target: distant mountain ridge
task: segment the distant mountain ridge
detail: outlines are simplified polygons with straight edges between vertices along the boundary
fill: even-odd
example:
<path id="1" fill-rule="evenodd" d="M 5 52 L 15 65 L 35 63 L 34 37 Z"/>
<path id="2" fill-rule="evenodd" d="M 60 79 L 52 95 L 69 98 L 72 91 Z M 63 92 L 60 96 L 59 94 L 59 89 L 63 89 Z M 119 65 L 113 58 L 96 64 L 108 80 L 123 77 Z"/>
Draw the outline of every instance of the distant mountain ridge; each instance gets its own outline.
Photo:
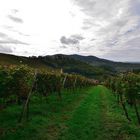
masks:
<path id="1" fill-rule="evenodd" d="M 109 67 L 117 71 L 122 71 L 129 70 L 127 71 L 134 69 L 140 69 L 140 63 L 136 62 L 138 63 L 131 63 L 133 62 L 129 63 L 127 62 L 128 63 L 122 62 L 117 62 L 113 61 L 100 58 L 99 58 L 95 56 L 84 56 L 75 54 L 73 55 L 55 54 L 57 55 L 45 56 L 46 57 L 63 57 L 67 58 L 66 57 L 75 59 L 76 60 L 84 62 L 93 66 L 108 67 Z"/>
<path id="2" fill-rule="evenodd" d="M 140 64 L 136 63 L 132 63 L 116 62 L 104 59 L 99 58 L 94 56 L 84 56 L 73 54 L 75 55 L 70 55 L 60 54 L 43 56 L 35 57 L 36 56 L 28 57 L 18 56 L 6 54 L 0 54 L 0 65 L 16 65 L 25 64 L 31 67 L 36 68 L 55 69 L 63 69 L 64 72 L 69 73 L 75 73 L 79 74 L 92 78 L 96 79 L 100 79 L 104 77 L 108 77 L 109 75 L 113 75 L 121 71 L 130 71 L 134 69 L 139 70 L 140 70 Z"/>

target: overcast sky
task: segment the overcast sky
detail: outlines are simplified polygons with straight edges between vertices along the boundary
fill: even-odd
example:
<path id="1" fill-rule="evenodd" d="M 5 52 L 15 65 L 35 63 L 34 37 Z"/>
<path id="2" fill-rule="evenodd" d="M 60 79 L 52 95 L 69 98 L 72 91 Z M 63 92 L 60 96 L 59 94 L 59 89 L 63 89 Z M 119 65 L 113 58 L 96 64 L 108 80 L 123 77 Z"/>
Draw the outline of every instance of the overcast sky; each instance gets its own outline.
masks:
<path id="1" fill-rule="evenodd" d="M 140 62 L 140 0 L 0 0 L 0 52 L 5 53 L 28 56 L 35 55 L 49 55 L 59 53 L 70 54 L 93 55 L 99 57 L 113 60 L 118 61 L 131 61 Z"/>

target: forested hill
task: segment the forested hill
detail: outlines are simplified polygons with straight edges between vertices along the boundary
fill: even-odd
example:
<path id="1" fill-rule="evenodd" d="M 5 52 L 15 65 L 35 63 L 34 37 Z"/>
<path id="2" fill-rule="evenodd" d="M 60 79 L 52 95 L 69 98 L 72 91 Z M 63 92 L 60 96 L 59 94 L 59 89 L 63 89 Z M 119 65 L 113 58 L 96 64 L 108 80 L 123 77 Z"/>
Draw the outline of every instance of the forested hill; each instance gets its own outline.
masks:
<path id="1" fill-rule="evenodd" d="M 133 63 L 117 62 L 108 60 L 99 58 L 94 56 L 86 56 L 76 55 L 72 55 L 56 54 L 58 55 L 53 55 L 41 57 L 38 57 L 41 59 L 46 63 L 57 67 L 66 65 L 69 66 L 73 65 L 75 61 L 76 62 L 80 64 L 84 64 L 88 65 L 105 70 L 105 71 L 116 72 L 130 71 L 135 70 L 139 70 L 140 68 L 140 63 Z"/>
<path id="2" fill-rule="evenodd" d="M 36 56 L 31 57 L 27 57 L 17 56 L 6 54 L 0 54 L 0 64 L 3 65 L 15 65 L 26 64 L 31 67 L 37 68 L 56 69 L 60 69 L 62 68 L 64 72 L 69 73 L 75 73 L 79 74 L 92 78 L 100 79 L 101 78 L 106 77 L 109 75 L 113 75 L 117 72 L 135 69 L 140 69 L 140 64 L 135 63 L 129 63 L 115 62 L 103 59 L 98 58 L 94 56 L 90 56 L 72 55 L 65 55 L 61 54 L 45 56 L 34 57 Z"/>
<path id="3" fill-rule="evenodd" d="M 117 62 L 104 59 L 93 56 L 87 56 L 75 55 L 71 55 L 69 56 L 77 60 L 79 60 L 85 62 L 94 66 L 101 66 L 106 67 L 110 68 L 109 67 L 116 70 L 117 71 L 122 71 L 136 69 L 140 69 L 140 62 L 138 63 L 139 62 L 132 63 L 128 62 L 130 63 L 126 62 L 128 63 L 124 62 Z"/>

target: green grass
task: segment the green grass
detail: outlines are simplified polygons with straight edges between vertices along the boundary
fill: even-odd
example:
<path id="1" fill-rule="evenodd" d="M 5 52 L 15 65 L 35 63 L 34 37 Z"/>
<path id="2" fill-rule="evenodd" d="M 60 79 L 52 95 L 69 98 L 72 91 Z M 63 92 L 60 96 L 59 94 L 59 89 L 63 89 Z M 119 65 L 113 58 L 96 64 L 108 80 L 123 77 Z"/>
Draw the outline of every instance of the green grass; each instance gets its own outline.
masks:
<path id="1" fill-rule="evenodd" d="M 104 125 L 104 133 L 107 135 L 104 135 L 104 139 L 109 140 L 140 140 L 140 130 L 139 125 L 133 122 L 128 122 L 125 116 L 121 106 L 118 105 L 115 98 L 111 93 L 111 91 L 110 91 L 104 87 L 100 87 L 102 88 L 101 95 L 102 93 L 102 99 L 104 111 L 103 123 Z M 131 109 L 129 113 L 129 114 L 133 114 L 133 118 L 134 120 L 136 117 Z"/>
<path id="2" fill-rule="evenodd" d="M 120 106 L 116 103 L 115 98 L 110 92 L 109 90 L 102 86 L 97 86 L 99 87 L 92 88 L 89 90 L 89 94 L 86 98 L 75 111 L 71 119 L 68 124 L 68 130 L 64 132 L 62 138 L 61 136 L 60 139 L 65 140 L 113 140 L 139 140 L 140 138 L 140 132 L 139 127 L 134 124 L 134 123 L 130 124 L 126 119 Z"/>
<path id="3" fill-rule="evenodd" d="M 22 124 L 18 124 L 17 121 L 21 110 L 21 106 L 13 105 L 0 112 L 0 139 L 3 140 L 140 140 L 140 129 L 136 122 L 128 123 L 120 106 L 116 103 L 115 98 L 110 92 L 109 90 L 102 86 L 98 86 L 96 87 L 92 87 L 88 89 L 78 90 L 73 92 L 67 91 L 63 92 L 63 97 L 62 101 L 58 100 L 57 96 L 53 95 L 49 96 L 47 99 L 43 98 L 43 99 L 36 97 L 32 97 L 30 108 L 30 120 L 27 122 L 23 122 Z M 130 110 L 131 116 L 135 118 L 134 112 Z"/>
<path id="4" fill-rule="evenodd" d="M 71 93 L 70 91 L 64 92 L 63 93 L 62 101 L 59 100 L 57 96 L 53 95 L 50 96 L 46 99 L 41 99 L 37 97 L 33 97 L 31 101 L 30 110 L 30 120 L 27 122 L 23 122 L 22 124 L 18 124 L 17 121 L 21 112 L 22 106 L 19 106 L 13 105 L 0 112 L 0 139 L 3 140 L 29 140 L 34 139 L 32 140 L 38 139 L 36 140 L 43 139 L 53 139 L 57 138 L 62 128 L 62 131 L 65 127 L 66 129 L 65 122 L 71 117 L 72 113 L 80 103 L 87 95 L 85 91 L 86 90 L 78 90 Z"/>

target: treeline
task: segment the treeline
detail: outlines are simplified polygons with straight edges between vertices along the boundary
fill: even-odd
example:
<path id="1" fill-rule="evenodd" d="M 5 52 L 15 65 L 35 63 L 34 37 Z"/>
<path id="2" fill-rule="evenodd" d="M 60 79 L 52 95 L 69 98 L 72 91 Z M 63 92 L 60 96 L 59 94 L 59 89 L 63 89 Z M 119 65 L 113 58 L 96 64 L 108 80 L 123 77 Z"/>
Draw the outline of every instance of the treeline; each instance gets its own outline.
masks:
<path id="1" fill-rule="evenodd" d="M 140 123 L 140 115 L 139 111 L 140 99 L 140 73 L 135 73 L 130 72 L 126 73 L 120 74 L 118 76 L 114 77 L 108 78 L 105 83 L 108 88 L 112 89 L 113 92 L 116 97 L 118 103 L 121 104 L 126 117 L 129 120 L 127 121 L 132 121 L 133 118 L 130 118 L 129 111 L 128 107 L 134 108 L 139 125 Z"/>

